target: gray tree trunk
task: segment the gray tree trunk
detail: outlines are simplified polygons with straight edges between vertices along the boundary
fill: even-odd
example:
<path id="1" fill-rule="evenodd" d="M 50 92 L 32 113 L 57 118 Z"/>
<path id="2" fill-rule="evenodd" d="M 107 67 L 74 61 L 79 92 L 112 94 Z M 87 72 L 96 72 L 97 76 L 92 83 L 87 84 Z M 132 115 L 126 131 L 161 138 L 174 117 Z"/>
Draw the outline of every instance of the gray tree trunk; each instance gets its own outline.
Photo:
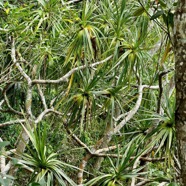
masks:
<path id="1" fill-rule="evenodd" d="M 179 0 L 179 4 L 176 11 L 175 15 L 174 24 L 174 42 L 175 62 L 175 66 L 176 74 L 175 78 L 176 84 L 176 109 L 175 113 L 176 131 L 177 138 L 178 152 L 181 165 L 181 170 L 180 181 L 182 185 L 186 186 L 186 0 Z"/>

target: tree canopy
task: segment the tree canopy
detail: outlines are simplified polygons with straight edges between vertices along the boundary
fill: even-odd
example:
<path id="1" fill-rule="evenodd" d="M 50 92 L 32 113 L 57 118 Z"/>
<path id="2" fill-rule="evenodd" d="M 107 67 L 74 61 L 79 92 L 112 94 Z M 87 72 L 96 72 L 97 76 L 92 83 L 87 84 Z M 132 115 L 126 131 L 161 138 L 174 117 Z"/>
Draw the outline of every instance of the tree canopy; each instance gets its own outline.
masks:
<path id="1" fill-rule="evenodd" d="M 174 16 L 178 2 L 174 0 L 74 0 L 69 1 L 61 0 L 12 0 L 6 1 L 0 0 L 0 105 L 0 146 L 1 150 L 0 159 L 0 183 L 5 186 L 11 185 L 48 186 L 56 185 L 111 186 L 134 186 L 147 185 L 151 186 L 166 185 L 172 186 L 181 185 L 180 179 L 181 167 L 178 158 L 175 127 L 175 84 L 174 80 L 175 68 L 174 54 L 177 49 L 173 38 Z"/>

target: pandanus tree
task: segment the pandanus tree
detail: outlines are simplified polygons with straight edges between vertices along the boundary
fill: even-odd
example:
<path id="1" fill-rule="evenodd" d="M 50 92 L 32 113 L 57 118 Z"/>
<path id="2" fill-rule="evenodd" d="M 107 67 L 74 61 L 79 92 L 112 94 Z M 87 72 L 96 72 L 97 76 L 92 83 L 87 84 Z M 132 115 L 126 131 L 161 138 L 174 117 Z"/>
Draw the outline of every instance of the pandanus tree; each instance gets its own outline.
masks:
<path id="1" fill-rule="evenodd" d="M 0 1 L 0 57 L 1 61 L 0 72 L 0 113 L 1 153 L 0 157 L 2 184 L 35 185 L 135 185 L 177 185 L 179 181 L 184 183 L 185 174 L 184 145 L 184 128 L 180 122 L 184 121 L 184 90 L 182 90 L 184 81 L 184 55 L 179 56 L 184 50 L 184 1 L 178 6 L 178 1 L 152 0 L 104 0 L 100 1 L 78 0 L 67 1 L 59 0 L 32 0 L 27 2 L 19 0 L 15 1 Z M 176 75 L 177 98 L 178 102 L 175 102 L 174 78 L 174 52 L 177 60 Z M 176 7 L 178 7 L 175 21 L 173 18 Z M 179 143 L 176 145 L 176 128 Z M 177 30 L 173 36 L 173 27 Z M 178 159 L 180 154 L 181 166 Z M 176 118 L 174 114 L 176 108 Z M 28 172 L 24 173 L 25 168 Z"/>

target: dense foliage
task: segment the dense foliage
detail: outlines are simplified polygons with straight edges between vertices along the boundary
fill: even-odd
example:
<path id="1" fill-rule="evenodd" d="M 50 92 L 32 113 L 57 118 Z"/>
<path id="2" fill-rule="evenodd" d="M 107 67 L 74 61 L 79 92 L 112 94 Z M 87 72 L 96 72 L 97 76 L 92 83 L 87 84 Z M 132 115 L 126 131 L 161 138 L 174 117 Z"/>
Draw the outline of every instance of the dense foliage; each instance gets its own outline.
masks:
<path id="1" fill-rule="evenodd" d="M 158 185 L 177 185 L 180 166 L 177 158 L 175 140 L 175 123 L 174 118 L 175 102 L 174 79 L 174 57 L 172 49 L 172 41 L 173 15 L 177 1 L 169 0 L 100 0 L 76 0 L 72 1 L 54 0 L 13 0 L 6 1 L 0 0 L 0 7 L 0 100 L 0 105 L 1 165 L 1 174 L 0 181 L 2 185 L 77 185 L 83 184 L 87 186 L 95 185 L 106 186 L 119 185 L 123 186 Z"/>

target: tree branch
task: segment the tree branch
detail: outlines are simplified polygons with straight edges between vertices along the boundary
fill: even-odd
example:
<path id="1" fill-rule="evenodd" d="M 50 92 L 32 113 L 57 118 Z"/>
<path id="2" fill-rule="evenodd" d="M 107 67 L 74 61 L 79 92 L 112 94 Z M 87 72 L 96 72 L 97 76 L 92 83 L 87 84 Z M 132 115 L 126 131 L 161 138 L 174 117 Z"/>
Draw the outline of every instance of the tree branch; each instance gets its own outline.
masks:
<path id="1" fill-rule="evenodd" d="M 36 79 L 31 82 L 34 84 L 57 84 L 62 82 L 66 82 L 69 77 L 74 73 L 77 71 L 84 69 L 88 67 L 92 67 L 96 66 L 100 64 L 102 64 L 108 61 L 112 58 L 112 55 L 103 60 L 98 62 L 96 62 L 88 66 L 86 65 L 84 65 L 74 68 L 71 70 L 66 74 L 60 78 L 56 80 L 46 80 Z"/>
<path id="2" fill-rule="evenodd" d="M 21 116 L 22 116 L 24 115 L 20 112 L 16 110 L 12 107 L 11 106 L 9 102 L 8 98 L 6 94 L 7 89 L 6 88 L 3 92 L 4 99 L 6 104 L 11 112 L 12 112 Z"/>
<path id="3" fill-rule="evenodd" d="M 28 83 L 29 84 L 31 84 L 32 80 L 31 82 L 31 79 L 26 73 L 17 61 L 16 57 L 15 42 L 14 38 L 12 36 L 12 41 L 11 56 L 12 60 L 14 64 L 15 64 L 19 71 L 26 80 Z"/>
<path id="4" fill-rule="evenodd" d="M 38 91 L 41 98 L 41 100 L 45 110 L 47 109 L 47 106 L 45 97 L 43 93 L 39 84 L 37 84 Z"/>
<path id="5" fill-rule="evenodd" d="M 89 147 L 84 143 L 74 134 L 73 134 L 71 130 L 67 129 L 66 128 L 67 131 L 78 144 L 85 149 L 88 153 L 92 154 L 93 153 Z"/>
<path id="6" fill-rule="evenodd" d="M 27 86 L 27 91 L 25 105 L 26 111 L 29 117 L 29 119 L 33 119 L 34 117 L 32 113 L 31 107 L 32 103 L 31 105 L 32 101 L 32 81 L 31 79 L 26 73 L 21 66 L 17 61 L 16 57 L 15 42 L 14 38 L 12 36 L 12 42 L 11 53 L 11 57 L 14 64 L 15 64 L 19 71 L 26 80 L 27 82 L 28 88 Z"/>
<path id="7" fill-rule="evenodd" d="M 0 101 L 0 111 L 2 109 L 2 105 L 5 103 L 5 99 L 4 99 Z"/>
<path id="8" fill-rule="evenodd" d="M 119 147 L 121 147 L 121 145 L 113 145 L 115 146 L 111 146 L 106 148 L 99 149 L 95 151 L 95 154 L 98 154 L 102 152 L 105 152 L 113 150 Z"/>
<path id="9" fill-rule="evenodd" d="M 141 104 L 143 91 L 144 86 L 143 85 L 139 85 L 138 91 L 139 95 L 136 103 L 133 109 L 129 111 L 128 115 L 114 128 L 113 132 L 111 131 L 112 134 L 108 134 L 111 135 L 115 134 L 121 130 L 121 128 L 123 128 L 126 123 L 133 117 L 138 110 Z"/>
<path id="10" fill-rule="evenodd" d="M 115 122 L 116 121 L 117 122 L 118 121 L 129 114 L 130 114 L 130 110 L 129 112 L 119 115 L 117 118 L 113 118 Z M 159 89 L 159 86 L 155 86 L 143 85 L 143 88 L 151 89 L 155 90 Z"/>
<path id="11" fill-rule="evenodd" d="M 14 120 L 5 122 L 0 124 L 0 127 L 3 127 L 15 124 L 25 123 L 27 121 L 24 119 L 17 119 L 19 120 Z"/>
<path id="12" fill-rule="evenodd" d="M 61 115 L 61 113 L 56 111 L 52 108 L 53 109 L 46 109 L 38 116 L 34 122 L 36 125 L 38 123 L 42 120 L 45 115 L 51 112 L 55 113 L 56 114 Z"/>

